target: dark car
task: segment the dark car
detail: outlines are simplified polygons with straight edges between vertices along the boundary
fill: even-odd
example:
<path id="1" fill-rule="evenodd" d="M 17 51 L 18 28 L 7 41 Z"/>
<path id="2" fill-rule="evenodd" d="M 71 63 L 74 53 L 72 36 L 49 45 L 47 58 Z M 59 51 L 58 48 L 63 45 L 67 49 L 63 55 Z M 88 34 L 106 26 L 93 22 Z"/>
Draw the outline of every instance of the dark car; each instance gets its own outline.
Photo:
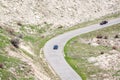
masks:
<path id="1" fill-rule="evenodd" d="M 109 22 L 107 21 L 103 21 L 99 24 L 102 25 L 107 24 Z"/>
<path id="2" fill-rule="evenodd" d="M 53 48 L 55 50 L 59 49 L 58 48 L 58 45 L 54 45 Z"/>

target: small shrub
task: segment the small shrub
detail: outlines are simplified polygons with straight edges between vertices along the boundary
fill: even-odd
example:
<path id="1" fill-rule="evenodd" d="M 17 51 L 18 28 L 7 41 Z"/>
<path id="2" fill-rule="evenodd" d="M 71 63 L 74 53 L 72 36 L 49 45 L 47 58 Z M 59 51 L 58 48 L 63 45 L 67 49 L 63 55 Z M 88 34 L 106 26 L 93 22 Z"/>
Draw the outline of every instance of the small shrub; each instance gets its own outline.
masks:
<path id="1" fill-rule="evenodd" d="M 0 26 L 1 29 L 4 29 L 2 28 L 4 27 Z"/>
<path id="2" fill-rule="evenodd" d="M 99 38 L 100 39 L 104 37 L 101 35 L 97 35 L 96 39 L 97 38 Z"/>
<path id="3" fill-rule="evenodd" d="M 79 42 L 75 40 L 74 43 L 75 43 Z"/>
<path id="4" fill-rule="evenodd" d="M 11 41 L 10 41 L 13 46 L 17 48 L 19 48 L 19 39 L 14 38 L 16 39 L 11 39 Z"/>
<path id="5" fill-rule="evenodd" d="M 41 36 L 41 38 L 44 38 L 46 36 Z"/>
<path id="6" fill-rule="evenodd" d="M 89 41 L 88 45 L 92 44 L 90 43 Z"/>
<path id="7" fill-rule="evenodd" d="M 101 53 L 100 51 L 100 54 L 104 54 L 103 50 Z"/>
<path id="8" fill-rule="evenodd" d="M 104 36 L 104 39 L 108 39 L 108 36 Z"/>
<path id="9" fill-rule="evenodd" d="M 99 40 L 97 40 L 97 44 L 101 44 L 101 41 Z"/>
<path id="10" fill-rule="evenodd" d="M 63 28 L 63 26 L 59 26 L 58 29 L 61 28 Z"/>
<path id="11" fill-rule="evenodd" d="M 114 39 L 115 38 L 119 38 L 119 35 L 115 35 Z"/>
<path id="12" fill-rule="evenodd" d="M 115 46 L 113 46 L 112 49 L 117 50 L 117 47 Z"/>
<path id="13" fill-rule="evenodd" d="M 22 23 L 18 22 L 17 25 L 22 26 Z"/>
<path id="14" fill-rule="evenodd" d="M 3 68 L 3 65 L 4 64 L 0 63 L 0 68 L 4 69 Z"/>
<path id="15" fill-rule="evenodd" d="M 47 22 L 44 22 L 44 24 L 47 24 Z"/>

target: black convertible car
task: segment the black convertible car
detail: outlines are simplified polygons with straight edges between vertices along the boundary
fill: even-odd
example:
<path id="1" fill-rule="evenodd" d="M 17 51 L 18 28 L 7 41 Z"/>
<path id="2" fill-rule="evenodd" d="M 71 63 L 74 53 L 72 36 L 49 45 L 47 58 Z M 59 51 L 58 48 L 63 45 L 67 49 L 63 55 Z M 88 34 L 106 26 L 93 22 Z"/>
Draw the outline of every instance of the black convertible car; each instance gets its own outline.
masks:
<path id="1" fill-rule="evenodd" d="M 107 24 L 109 22 L 107 21 L 103 21 L 99 24 L 102 25 Z"/>

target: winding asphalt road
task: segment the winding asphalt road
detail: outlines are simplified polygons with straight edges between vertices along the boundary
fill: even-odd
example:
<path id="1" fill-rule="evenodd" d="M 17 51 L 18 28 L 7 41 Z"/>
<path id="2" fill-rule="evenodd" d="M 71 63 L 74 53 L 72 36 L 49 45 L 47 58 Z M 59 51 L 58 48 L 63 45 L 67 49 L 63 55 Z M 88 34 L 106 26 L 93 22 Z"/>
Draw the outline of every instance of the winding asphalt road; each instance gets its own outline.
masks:
<path id="1" fill-rule="evenodd" d="M 76 30 L 70 31 L 58 36 L 53 38 L 46 43 L 43 49 L 45 56 L 48 62 L 52 67 L 55 71 L 60 77 L 62 80 L 82 80 L 80 76 L 71 68 L 64 58 L 64 47 L 68 40 L 69 40 L 74 37 L 79 35 L 82 34 L 96 30 L 106 27 L 108 27 L 112 25 L 120 23 L 120 18 L 119 18 L 112 20 L 108 21 L 108 23 L 104 25 L 95 24 L 87 27 L 81 28 Z M 53 46 L 57 44 L 59 46 L 58 50 L 53 50 Z"/>

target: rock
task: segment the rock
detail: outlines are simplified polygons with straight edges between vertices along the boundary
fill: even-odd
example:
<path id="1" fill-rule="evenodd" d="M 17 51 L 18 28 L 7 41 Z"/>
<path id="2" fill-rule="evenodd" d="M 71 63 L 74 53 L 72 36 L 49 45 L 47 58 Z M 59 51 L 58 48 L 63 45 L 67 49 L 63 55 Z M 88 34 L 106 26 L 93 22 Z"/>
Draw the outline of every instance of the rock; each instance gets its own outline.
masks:
<path id="1" fill-rule="evenodd" d="M 90 57 L 89 59 L 88 57 L 88 62 L 92 63 L 96 62 L 96 58 L 94 57 Z"/>
<path id="2" fill-rule="evenodd" d="M 109 53 L 112 54 L 120 54 L 120 52 L 116 50 L 110 50 Z"/>
<path id="3" fill-rule="evenodd" d="M 96 43 L 91 43 L 91 45 L 96 47 L 97 46 L 100 44 Z"/>
<path id="4" fill-rule="evenodd" d="M 8 70 L 11 72 L 16 72 L 15 68 L 12 67 Z"/>
<path id="5" fill-rule="evenodd" d="M 95 63 L 94 66 L 99 66 L 99 63 Z"/>
<path id="6" fill-rule="evenodd" d="M 111 46 L 114 46 L 114 41 L 111 40 L 109 41 Z"/>
<path id="7" fill-rule="evenodd" d="M 92 42 L 96 42 L 98 39 L 97 38 L 93 38 L 92 41 Z"/>

